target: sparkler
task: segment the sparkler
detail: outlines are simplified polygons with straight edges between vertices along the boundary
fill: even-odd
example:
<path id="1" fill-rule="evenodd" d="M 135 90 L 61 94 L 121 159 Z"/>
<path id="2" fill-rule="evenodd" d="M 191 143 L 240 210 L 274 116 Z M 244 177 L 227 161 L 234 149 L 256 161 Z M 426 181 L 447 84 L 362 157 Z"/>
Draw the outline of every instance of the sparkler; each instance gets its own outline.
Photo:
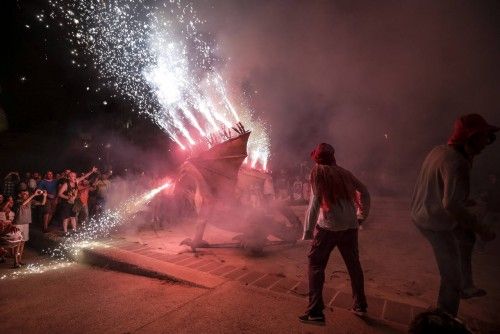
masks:
<path id="1" fill-rule="evenodd" d="M 201 32 L 205 22 L 198 17 L 192 5 L 181 0 L 48 0 L 50 10 L 36 15 L 36 21 L 42 23 L 49 18 L 67 27 L 68 39 L 71 44 L 71 56 L 75 66 L 87 67 L 80 54 L 91 60 L 88 64 L 96 69 L 102 86 L 110 88 L 136 103 L 138 112 L 147 116 L 164 131 L 183 149 L 207 142 L 206 138 L 224 127 L 230 129 L 232 125 L 241 121 L 253 132 L 247 147 L 254 168 L 258 164 L 265 170 L 269 154 L 269 136 L 263 123 L 255 119 L 250 109 L 232 102 L 225 82 L 216 67 L 215 45 Z"/>

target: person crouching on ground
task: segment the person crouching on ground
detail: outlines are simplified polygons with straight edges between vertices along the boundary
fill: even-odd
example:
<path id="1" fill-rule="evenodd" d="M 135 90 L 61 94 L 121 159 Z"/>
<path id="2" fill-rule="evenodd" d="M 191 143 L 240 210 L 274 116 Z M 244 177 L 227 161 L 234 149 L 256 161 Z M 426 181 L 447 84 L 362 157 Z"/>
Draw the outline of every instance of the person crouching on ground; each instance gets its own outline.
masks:
<path id="1" fill-rule="evenodd" d="M 312 191 L 304 228 L 303 240 L 313 239 L 309 255 L 309 267 L 308 271 L 309 281 L 309 304 L 306 313 L 298 318 L 301 322 L 324 325 L 325 319 L 323 312 L 324 306 L 322 293 L 325 277 L 325 271 L 331 251 L 337 246 L 345 263 L 350 276 L 354 303 L 351 311 L 361 316 L 366 314 L 367 304 L 364 289 L 364 280 L 363 271 L 359 260 L 358 245 L 358 232 L 359 222 L 367 218 L 370 206 L 370 198 L 367 188 L 349 171 L 340 167 L 336 163 L 333 146 L 323 143 L 317 146 L 310 156 L 317 163 L 313 168 L 310 176 Z M 361 194 L 358 208 L 356 208 L 356 191 Z"/>
<path id="2" fill-rule="evenodd" d="M 468 298 L 486 295 L 485 291 L 474 286 L 472 276 L 471 257 L 477 233 L 484 240 L 494 239 L 494 234 L 483 226 L 468 211 L 466 207 L 469 194 L 469 181 L 473 158 L 496 139 L 494 133 L 500 129 L 487 123 L 482 116 L 475 114 L 469 114 L 461 117 L 455 121 L 453 132 L 446 145 L 437 146 L 428 154 L 423 163 L 412 195 L 411 212 L 412 220 L 423 235 L 429 242 L 433 250 L 441 278 L 437 307 L 455 318 L 458 313 L 460 298 Z"/>
<path id="3" fill-rule="evenodd" d="M 15 209 L 16 213 L 15 217 L 14 224 L 21 232 L 23 237 L 22 242 L 20 243 L 18 252 L 19 254 L 18 260 L 20 265 L 25 265 L 22 261 L 24 250 L 25 243 L 29 240 L 29 226 L 32 222 L 32 204 L 41 205 L 45 205 L 46 200 L 47 196 L 47 192 L 40 190 L 36 190 L 34 194 L 30 196 L 28 191 L 22 191 L 19 195 L 18 207 Z M 40 196 L 38 195 L 42 195 L 42 201 L 39 203 L 33 200 L 35 196 Z"/>

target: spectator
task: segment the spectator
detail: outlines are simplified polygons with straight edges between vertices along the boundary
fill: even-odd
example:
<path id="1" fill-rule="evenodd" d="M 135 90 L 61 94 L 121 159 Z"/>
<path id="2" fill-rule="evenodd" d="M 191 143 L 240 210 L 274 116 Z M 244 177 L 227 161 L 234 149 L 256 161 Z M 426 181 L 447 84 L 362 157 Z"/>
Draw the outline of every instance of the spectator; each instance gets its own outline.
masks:
<path id="1" fill-rule="evenodd" d="M 16 196 L 19 183 L 19 176 L 18 172 L 12 172 L 8 173 L 4 180 L 3 194 L 5 197 L 12 196 Z"/>
<path id="2" fill-rule="evenodd" d="M 105 202 L 106 196 L 110 187 L 111 183 L 109 179 L 109 175 L 108 173 L 104 173 L 100 175 L 100 177 L 94 182 L 93 186 L 96 190 L 96 212 L 100 214 L 103 210 L 105 206 Z"/>
<path id="3" fill-rule="evenodd" d="M 281 169 L 277 178 L 276 183 L 276 187 L 278 194 L 278 199 L 283 200 L 288 200 L 289 198 L 289 183 L 287 179 L 286 173 L 284 169 Z"/>
<path id="4" fill-rule="evenodd" d="M 292 198 L 294 202 L 299 202 L 303 201 L 302 181 L 300 180 L 299 176 L 296 176 L 292 186 Z"/>
<path id="5" fill-rule="evenodd" d="M 305 174 L 305 176 L 302 182 L 302 195 L 304 200 L 307 201 L 310 199 L 311 190 L 311 186 L 309 180 L 309 175 L 307 174 Z"/>
<path id="6" fill-rule="evenodd" d="M 93 190 L 88 180 L 82 180 L 78 185 L 78 195 L 76 203 L 76 219 L 79 224 L 84 224 L 87 220 L 89 216 L 89 192 Z"/>
<path id="7" fill-rule="evenodd" d="M 32 204 L 37 205 L 44 205 L 46 200 L 47 193 L 41 190 L 37 190 L 31 197 L 28 191 L 22 191 L 19 195 L 18 206 L 16 212 L 14 224 L 21 232 L 23 238 L 19 245 L 18 254 L 18 263 L 21 265 L 25 265 L 22 261 L 25 243 L 29 240 L 29 226 L 32 222 L 31 216 L 32 212 Z M 33 200 L 35 196 L 40 196 L 38 195 L 42 195 L 42 202 L 38 203 Z"/>
<path id="8" fill-rule="evenodd" d="M 272 176 L 269 173 L 264 180 L 263 189 L 263 194 L 265 205 L 269 205 L 275 198 L 275 193 Z"/>
<path id="9" fill-rule="evenodd" d="M 34 172 L 32 177 L 38 185 L 38 181 L 39 182 L 41 181 L 41 177 L 39 172 Z"/>
<path id="10" fill-rule="evenodd" d="M 30 173 L 26 173 L 26 177 L 25 181 L 27 184 L 28 190 L 30 193 L 30 194 L 34 193 L 37 187 L 37 181 L 34 176 L 33 177 Z"/>
<path id="11" fill-rule="evenodd" d="M 47 194 L 46 204 L 43 207 L 43 231 L 44 233 L 48 231 L 48 227 L 49 223 L 52 219 L 56 210 L 57 204 L 58 185 L 55 179 L 52 171 L 47 171 L 45 179 L 39 182 L 38 187 L 40 190 L 44 190 Z"/>
<path id="12" fill-rule="evenodd" d="M 68 176 L 70 178 L 63 184 L 62 184 L 58 192 L 58 196 L 60 199 L 60 212 L 63 225 L 63 231 L 67 234 L 68 223 L 71 223 L 72 228 L 73 232 L 76 231 L 77 224 L 76 223 L 76 213 L 74 209 L 75 202 L 78 195 L 78 183 L 89 176 L 97 170 L 94 166 L 91 171 L 79 178 L 77 178 L 75 172 L 70 172 Z"/>
<path id="13" fill-rule="evenodd" d="M 13 201 L 8 200 L 2 207 L 0 211 L 0 247 L 10 248 L 11 254 L 14 260 L 13 268 L 20 268 L 19 259 L 19 253 L 20 245 L 22 241 L 22 234 L 16 227 L 12 225 L 12 222 L 15 218 L 14 212 L 11 210 Z M 2 254 L 1 262 L 5 262 L 3 256 L 6 251 L 0 250 Z"/>

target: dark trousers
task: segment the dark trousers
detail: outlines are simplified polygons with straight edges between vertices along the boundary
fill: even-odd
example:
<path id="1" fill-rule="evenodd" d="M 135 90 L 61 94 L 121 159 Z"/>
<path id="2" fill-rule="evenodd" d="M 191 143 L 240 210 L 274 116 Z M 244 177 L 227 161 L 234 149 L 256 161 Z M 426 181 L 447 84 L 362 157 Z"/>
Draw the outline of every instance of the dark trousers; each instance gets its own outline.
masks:
<path id="1" fill-rule="evenodd" d="M 351 281 L 352 292 L 355 306 L 363 308 L 367 307 L 366 299 L 364 291 L 364 278 L 362 269 L 359 261 L 358 242 L 358 229 L 352 229 L 341 231 L 328 231 L 317 226 L 309 255 L 309 304 L 307 314 L 318 314 L 323 312 L 324 305 L 322 293 L 325 277 L 325 271 L 331 251 L 337 246 L 346 265 Z"/>
<path id="2" fill-rule="evenodd" d="M 437 307 L 453 316 L 457 316 L 460 300 L 460 290 L 473 287 L 471 259 L 475 241 L 475 236 L 474 232 L 461 229 L 457 229 L 452 231 L 434 231 L 419 229 L 432 246 L 438 267 L 441 279 L 437 304 Z"/>

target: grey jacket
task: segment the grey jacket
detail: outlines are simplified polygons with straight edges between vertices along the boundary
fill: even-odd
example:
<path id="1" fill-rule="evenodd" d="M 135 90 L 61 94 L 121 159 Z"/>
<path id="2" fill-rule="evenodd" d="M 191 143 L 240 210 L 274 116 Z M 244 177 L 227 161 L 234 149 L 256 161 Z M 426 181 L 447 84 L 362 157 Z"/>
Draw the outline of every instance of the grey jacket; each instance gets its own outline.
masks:
<path id="1" fill-rule="evenodd" d="M 440 231 L 453 230 L 459 224 L 466 227 L 471 227 L 474 222 L 474 218 L 467 210 L 465 205 L 469 195 L 469 181 L 471 164 L 464 155 L 451 146 L 447 145 L 442 145 L 434 148 L 427 156 L 423 163 L 413 192 L 411 206 L 411 215 L 412 219 L 417 226 L 423 229 L 434 231 Z"/>

